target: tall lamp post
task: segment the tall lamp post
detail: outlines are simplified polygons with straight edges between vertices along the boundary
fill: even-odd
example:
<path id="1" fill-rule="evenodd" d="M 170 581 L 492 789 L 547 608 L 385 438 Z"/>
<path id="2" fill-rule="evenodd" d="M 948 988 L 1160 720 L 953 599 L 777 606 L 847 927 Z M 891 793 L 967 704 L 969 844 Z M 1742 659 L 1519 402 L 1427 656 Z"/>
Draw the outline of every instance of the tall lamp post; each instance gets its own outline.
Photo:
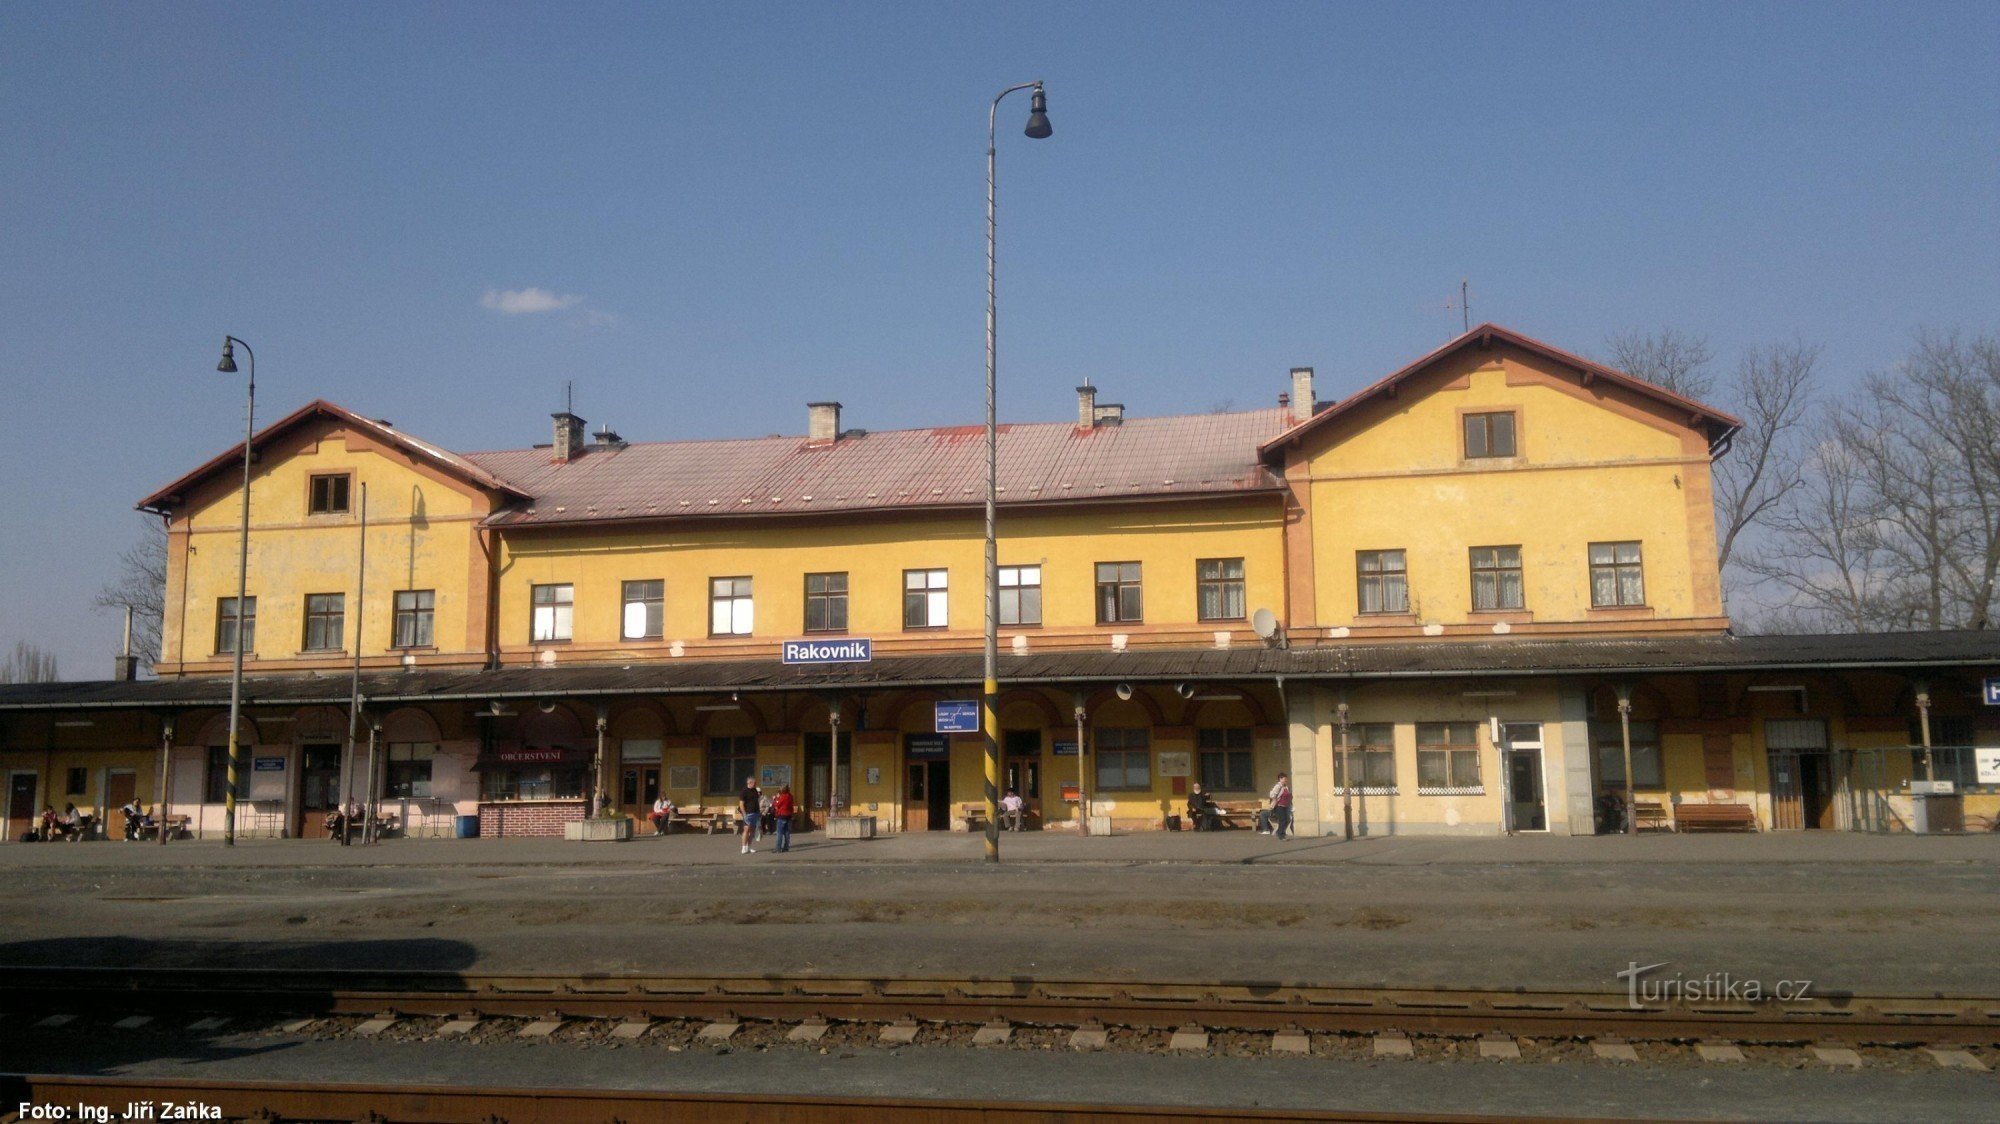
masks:
<path id="1" fill-rule="evenodd" d="M 986 373 L 985 392 L 986 488 L 984 514 L 985 592 L 982 709 L 985 757 L 985 858 L 990 864 L 999 862 L 998 789 L 1000 767 L 997 713 L 997 639 L 998 579 L 996 525 L 997 487 L 995 243 L 996 239 L 996 122 L 998 105 L 1009 93 L 1032 88 L 1031 112 L 1024 131 L 1030 139 L 1045 139 L 1052 134 L 1041 80 L 1007 87 L 994 98 L 989 111 L 986 195 Z"/>
<path id="2" fill-rule="evenodd" d="M 246 342 L 227 334 L 217 370 L 223 373 L 236 373 L 238 369 L 232 350 L 239 345 L 245 351 L 249 366 L 247 393 L 239 551 L 238 593 L 235 602 L 235 626 L 232 645 L 233 651 L 224 832 L 224 845 L 234 846 L 236 805 L 238 799 L 241 749 L 239 737 L 243 672 L 245 603 L 247 592 L 247 545 L 249 532 L 252 447 L 254 436 L 254 352 Z"/>

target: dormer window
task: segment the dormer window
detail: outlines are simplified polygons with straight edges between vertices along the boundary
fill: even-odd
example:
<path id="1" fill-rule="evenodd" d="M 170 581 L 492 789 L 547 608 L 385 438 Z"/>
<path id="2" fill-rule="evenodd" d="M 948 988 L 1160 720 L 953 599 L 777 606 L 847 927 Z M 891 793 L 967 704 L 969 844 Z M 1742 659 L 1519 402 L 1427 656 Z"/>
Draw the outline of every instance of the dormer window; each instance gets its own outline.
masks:
<path id="1" fill-rule="evenodd" d="M 334 474 L 312 475 L 309 479 L 309 514 L 313 515 L 349 513 L 350 508 L 350 492 L 351 474 Z"/>
<path id="2" fill-rule="evenodd" d="M 1464 435 L 1464 456 L 1468 459 L 1512 457 L 1516 455 L 1516 417 L 1513 411 L 1472 413 L 1463 415 Z"/>

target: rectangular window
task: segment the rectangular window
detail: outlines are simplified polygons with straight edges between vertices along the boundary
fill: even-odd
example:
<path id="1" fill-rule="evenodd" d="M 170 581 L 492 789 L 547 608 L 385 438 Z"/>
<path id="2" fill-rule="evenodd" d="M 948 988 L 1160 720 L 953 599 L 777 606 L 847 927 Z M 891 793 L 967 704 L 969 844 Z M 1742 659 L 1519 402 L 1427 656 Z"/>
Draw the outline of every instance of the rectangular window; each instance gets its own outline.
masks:
<path id="1" fill-rule="evenodd" d="M 1635 789 L 1661 790 L 1665 788 L 1657 722 L 1632 721 L 1630 725 L 1631 734 L 1633 783 Z M 1599 721 L 1590 723 L 1590 735 L 1597 754 L 1599 784 L 1609 788 L 1622 789 L 1625 782 L 1623 739 L 1620 723 L 1616 721 Z"/>
<path id="2" fill-rule="evenodd" d="M 754 614 L 752 596 L 752 580 L 749 576 L 711 579 L 711 636 L 751 635 L 754 624 Z"/>
<path id="3" fill-rule="evenodd" d="M 1017 626 L 1040 625 L 1042 621 L 1042 605 L 1041 566 L 999 567 L 998 572 L 999 598 L 998 608 L 1000 624 Z"/>
<path id="4" fill-rule="evenodd" d="M 1350 767 L 1361 782 L 1361 791 L 1394 794 L 1396 790 L 1394 760 L 1393 725 L 1388 723 L 1362 723 L 1349 725 L 1346 748 L 1341 748 L 1336 734 L 1335 755 L 1336 788 L 1341 791 L 1348 787 L 1347 772 Z"/>
<path id="5" fill-rule="evenodd" d="M 1404 550 L 1357 551 L 1358 591 L 1358 611 L 1363 614 L 1378 613 L 1409 613 L 1408 584 Z"/>
<path id="6" fill-rule="evenodd" d="M 434 617 L 435 595 L 434 590 L 405 590 L 394 594 L 394 646 L 398 648 L 428 648 L 434 646 Z"/>
<path id="7" fill-rule="evenodd" d="M 386 794 L 392 798 L 422 799 L 431 797 L 432 763 L 435 745 L 427 743 L 389 743 L 387 750 L 386 773 Z"/>
<path id="8" fill-rule="evenodd" d="M 1150 731 L 1145 728 L 1100 728 L 1093 732 L 1094 753 L 1097 759 L 1097 790 L 1150 790 Z"/>
<path id="9" fill-rule="evenodd" d="M 751 736 L 710 737 L 709 744 L 706 794 L 713 796 L 733 795 L 739 791 L 756 770 L 755 738 Z"/>
<path id="10" fill-rule="evenodd" d="M 1242 620 L 1246 614 L 1243 559 L 1203 559 L 1197 562 L 1198 584 L 1198 615 L 1200 620 Z"/>
<path id="11" fill-rule="evenodd" d="M 904 570 L 905 593 L 904 598 L 904 629 L 934 629 L 947 627 L 948 571 L 943 569 Z"/>
<path id="12" fill-rule="evenodd" d="M 622 638 L 627 640 L 642 639 L 658 639 L 663 636 L 664 580 L 641 580 L 622 582 Z"/>
<path id="13" fill-rule="evenodd" d="M 1141 564 L 1137 562 L 1096 563 L 1097 613 L 1097 624 L 1136 623 L 1143 621 L 1143 606 L 1141 580 Z"/>
<path id="14" fill-rule="evenodd" d="M 1204 728 L 1197 731 L 1197 745 L 1199 756 L 1199 778 L 1204 787 L 1211 792 L 1248 792 L 1254 789 L 1252 753 L 1252 731 L 1248 728 Z"/>
<path id="15" fill-rule="evenodd" d="M 1465 455 L 1467 459 L 1511 457 L 1516 456 L 1515 427 L 1515 413 L 1501 412 L 1467 414 L 1463 416 L 1464 428 Z"/>
<path id="16" fill-rule="evenodd" d="M 66 770 L 66 777 L 65 794 L 70 795 L 82 795 L 86 793 L 88 780 L 88 769 L 83 767 L 71 767 Z"/>
<path id="17" fill-rule="evenodd" d="M 808 632 L 845 632 L 848 626 L 848 574 L 844 572 L 832 573 L 814 573 L 805 575 L 805 614 L 804 629 Z"/>
<path id="18" fill-rule="evenodd" d="M 1482 791 L 1479 767 L 1478 724 L 1470 722 L 1418 723 L 1416 729 L 1419 794 L 1448 794 L 1477 793 Z"/>
<path id="19" fill-rule="evenodd" d="M 1588 545 L 1592 607 L 1644 606 L 1645 598 L 1640 542 L 1592 543 Z"/>
<path id="20" fill-rule="evenodd" d="M 305 601 L 306 606 L 304 628 L 303 649 L 307 651 L 326 651 L 342 649 L 344 628 L 344 594 L 307 594 Z"/>
<path id="21" fill-rule="evenodd" d="M 532 586 L 532 640 L 536 642 L 553 641 L 566 641 L 572 639 L 573 617 L 573 584 L 551 584 Z"/>
<path id="22" fill-rule="evenodd" d="M 204 790 L 204 802 L 210 804 L 222 804 L 226 801 L 229 752 L 227 745 L 209 747 Z M 250 768 L 246 753 L 245 767 Z"/>
<path id="23" fill-rule="evenodd" d="M 329 474 L 309 476 L 309 514 L 343 514 L 349 512 L 350 474 Z"/>
<path id="24" fill-rule="evenodd" d="M 244 599 L 240 615 L 236 597 L 219 598 L 217 616 L 216 649 L 217 653 L 232 653 L 237 650 L 237 642 L 240 635 L 243 651 L 247 653 L 255 650 L 256 597 L 249 597 Z"/>
<path id="25" fill-rule="evenodd" d="M 1025 799 L 1040 799 L 1039 781 L 1042 734 L 1040 730 L 1005 730 L 1002 735 L 1005 788 L 1012 788 Z"/>
<path id="26" fill-rule="evenodd" d="M 1472 583 L 1472 607 L 1474 611 L 1519 610 L 1524 609 L 1524 590 L 1520 546 L 1473 547 L 1470 552 Z"/>

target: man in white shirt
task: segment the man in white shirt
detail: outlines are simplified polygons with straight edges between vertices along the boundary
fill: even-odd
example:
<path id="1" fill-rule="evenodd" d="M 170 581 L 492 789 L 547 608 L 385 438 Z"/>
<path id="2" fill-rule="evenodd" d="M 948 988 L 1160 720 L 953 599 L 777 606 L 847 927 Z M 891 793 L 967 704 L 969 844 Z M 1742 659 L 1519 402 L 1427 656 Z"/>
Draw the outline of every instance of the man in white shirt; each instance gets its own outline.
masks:
<path id="1" fill-rule="evenodd" d="M 1000 801 L 1003 827 L 1011 831 L 1023 831 L 1024 801 L 1015 790 L 1009 789 Z"/>

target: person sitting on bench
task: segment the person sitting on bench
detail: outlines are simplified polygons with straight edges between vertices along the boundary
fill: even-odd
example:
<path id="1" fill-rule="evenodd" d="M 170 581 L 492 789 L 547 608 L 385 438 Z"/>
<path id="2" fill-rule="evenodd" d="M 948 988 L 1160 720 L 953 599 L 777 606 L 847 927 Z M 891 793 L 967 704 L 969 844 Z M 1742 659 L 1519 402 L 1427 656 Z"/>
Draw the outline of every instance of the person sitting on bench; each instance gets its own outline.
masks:
<path id="1" fill-rule="evenodd" d="M 674 804 L 663 792 L 655 802 L 649 818 L 655 827 L 657 835 L 664 835 L 668 833 L 671 821 L 676 811 Z"/>
<path id="2" fill-rule="evenodd" d="M 1212 831 L 1220 829 L 1220 817 L 1216 804 L 1200 783 L 1194 783 L 1187 802 L 1187 815 L 1192 824 L 1192 831 Z"/>
<path id="3" fill-rule="evenodd" d="M 1000 802 L 1002 825 L 1006 830 L 1018 832 L 1023 830 L 1024 808 L 1024 801 L 1015 789 L 1009 788 Z"/>

